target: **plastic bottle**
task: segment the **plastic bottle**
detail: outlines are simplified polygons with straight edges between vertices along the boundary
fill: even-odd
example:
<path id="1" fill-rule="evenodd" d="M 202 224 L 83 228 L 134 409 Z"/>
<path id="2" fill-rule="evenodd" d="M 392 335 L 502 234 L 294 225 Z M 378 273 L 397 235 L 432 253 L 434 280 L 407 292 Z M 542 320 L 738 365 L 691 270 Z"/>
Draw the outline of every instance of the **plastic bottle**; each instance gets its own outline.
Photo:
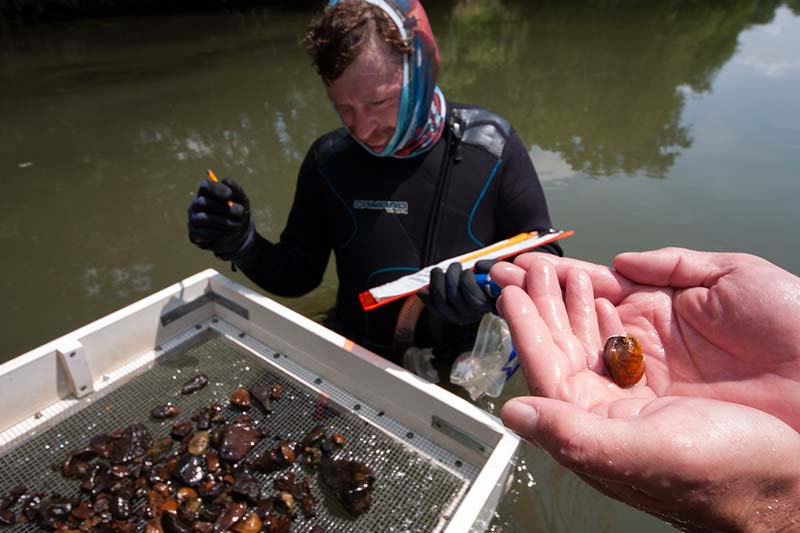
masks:
<path id="1" fill-rule="evenodd" d="M 474 346 L 471 352 L 463 354 L 457 358 L 452 367 L 450 377 L 450 381 L 465 388 L 474 402 L 485 394 L 495 398 L 499 397 L 505 384 L 519 367 L 508 326 L 504 319 L 491 313 L 487 313 L 480 322 Z"/>

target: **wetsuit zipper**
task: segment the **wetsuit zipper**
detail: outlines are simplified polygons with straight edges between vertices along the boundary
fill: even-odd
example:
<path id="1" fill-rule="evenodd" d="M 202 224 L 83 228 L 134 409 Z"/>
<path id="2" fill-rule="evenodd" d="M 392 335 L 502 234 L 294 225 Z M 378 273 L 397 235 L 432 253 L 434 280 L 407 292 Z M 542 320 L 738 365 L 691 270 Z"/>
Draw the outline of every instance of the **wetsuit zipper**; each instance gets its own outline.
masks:
<path id="1" fill-rule="evenodd" d="M 444 134 L 446 138 L 445 154 L 440 168 L 439 177 L 434 195 L 431 214 L 428 221 L 424 250 L 421 259 L 422 268 L 432 263 L 434 254 L 438 240 L 438 230 L 440 223 L 441 211 L 446 199 L 446 193 L 449 189 L 449 183 L 452 171 L 454 157 L 458 159 L 458 144 L 460 140 L 460 129 L 461 125 L 453 115 L 448 113 L 449 116 Z"/>

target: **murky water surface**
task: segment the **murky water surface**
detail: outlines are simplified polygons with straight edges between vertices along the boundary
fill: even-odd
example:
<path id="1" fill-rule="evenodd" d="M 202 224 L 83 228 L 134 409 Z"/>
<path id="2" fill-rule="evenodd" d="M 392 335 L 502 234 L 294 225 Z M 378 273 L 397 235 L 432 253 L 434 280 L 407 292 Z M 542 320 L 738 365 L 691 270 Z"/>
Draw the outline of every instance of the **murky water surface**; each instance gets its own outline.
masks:
<path id="1" fill-rule="evenodd" d="M 3 176 L 0 200 L 0 288 L 2 292 L 0 362 L 14 357 L 202 269 L 213 267 L 252 287 L 245 278 L 187 242 L 185 209 L 206 167 L 235 178 L 249 191 L 258 229 L 275 239 L 285 223 L 300 162 L 313 139 L 339 124 L 298 42 L 311 13 L 266 10 L 243 13 L 113 18 L 0 29 L 0 170 Z M 483 1 L 430 3 L 429 12 L 441 49 L 441 85 L 448 98 L 482 105 L 508 117 L 527 144 L 546 191 L 554 224 L 577 233 L 563 245 L 570 256 L 608 264 L 617 252 L 669 245 L 756 253 L 800 274 L 800 252 L 795 234 L 800 224 L 800 98 L 800 6 L 797 1 L 569 3 Z M 494 531 L 569 531 L 670 530 L 658 521 L 598 495 L 533 447 L 526 446 L 512 491 L 501 504 Z M 279 301 L 316 318 L 333 303 L 336 275 L 330 268 L 320 289 L 300 299 Z M 526 392 L 517 376 L 498 401 L 483 406 L 496 413 L 503 400 Z"/>

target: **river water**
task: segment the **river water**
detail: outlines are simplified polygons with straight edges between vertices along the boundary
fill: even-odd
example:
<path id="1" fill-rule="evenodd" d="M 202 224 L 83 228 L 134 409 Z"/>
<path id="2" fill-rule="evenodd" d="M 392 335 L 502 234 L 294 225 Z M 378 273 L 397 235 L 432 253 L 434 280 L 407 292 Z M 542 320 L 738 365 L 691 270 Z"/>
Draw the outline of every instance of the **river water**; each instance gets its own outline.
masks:
<path id="1" fill-rule="evenodd" d="M 21 26 L 0 25 L 0 184 L 0 289 L 3 294 L 0 363 L 210 266 L 253 288 L 244 277 L 190 244 L 186 236 L 186 207 L 206 168 L 237 179 L 249 193 L 257 227 L 266 237 L 277 238 L 286 219 L 299 165 L 312 140 L 339 124 L 298 42 L 312 12 L 264 10 L 242 12 L 103 18 Z M 800 251 L 796 236 L 800 214 L 800 5 L 797 1 L 587 2 L 474 0 L 429 3 L 428 9 L 441 49 L 440 85 L 449 99 L 481 105 L 508 117 L 528 146 L 546 192 L 554 225 L 577 232 L 562 245 L 569 256 L 609 264 L 616 252 L 673 246 L 755 253 L 800 274 Z M 672 530 L 659 521 L 599 495 L 536 448 L 525 445 L 513 488 L 500 505 L 493 531 L 605 531 Z M 330 267 L 320 288 L 303 298 L 277 300 L 316 319 L 333 303 L 337 276 Z M 527 392 L 517 375 L 498 400 L 481 404 L 495 414 L 504 400 Z"/>

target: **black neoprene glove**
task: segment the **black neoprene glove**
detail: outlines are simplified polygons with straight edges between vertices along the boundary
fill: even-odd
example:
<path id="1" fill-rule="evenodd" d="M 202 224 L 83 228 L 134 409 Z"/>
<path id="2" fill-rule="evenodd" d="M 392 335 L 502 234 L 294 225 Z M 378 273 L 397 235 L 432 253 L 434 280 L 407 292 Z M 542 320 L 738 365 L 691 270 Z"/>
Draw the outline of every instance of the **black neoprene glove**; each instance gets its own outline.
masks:
<path id="1" fill-rule="evenodd" d="M 245 253 L 253 243 L 255 230 L 251 218 L 249 201 L 243 189 L 233 180 L 225 178 L 219 183 L 206 178 L 201 182 L 196 195 L 188 207 L 188 228 L 190 241 L 202 249 L 212 250 L 221 260 L 233 260 Z"/>
<path id="2" fill-rule="evenodd" d="M 483 288 L 478 285 L 474 273 L 488 273 L 497 260 L 483 260 L 477 262 L 475 266 L 475 272 L 471 270 L 463 270 L 459 262 L 450 263 L 445 274 L 440 268 L 436 268 L 431 271 L 429 288 L 417 293 L 432 313 L 443 321 L 461 326 L 478 322 L 487 312 L 491 312 L 494 307 L 494 298 L 490 297 Z"/>

